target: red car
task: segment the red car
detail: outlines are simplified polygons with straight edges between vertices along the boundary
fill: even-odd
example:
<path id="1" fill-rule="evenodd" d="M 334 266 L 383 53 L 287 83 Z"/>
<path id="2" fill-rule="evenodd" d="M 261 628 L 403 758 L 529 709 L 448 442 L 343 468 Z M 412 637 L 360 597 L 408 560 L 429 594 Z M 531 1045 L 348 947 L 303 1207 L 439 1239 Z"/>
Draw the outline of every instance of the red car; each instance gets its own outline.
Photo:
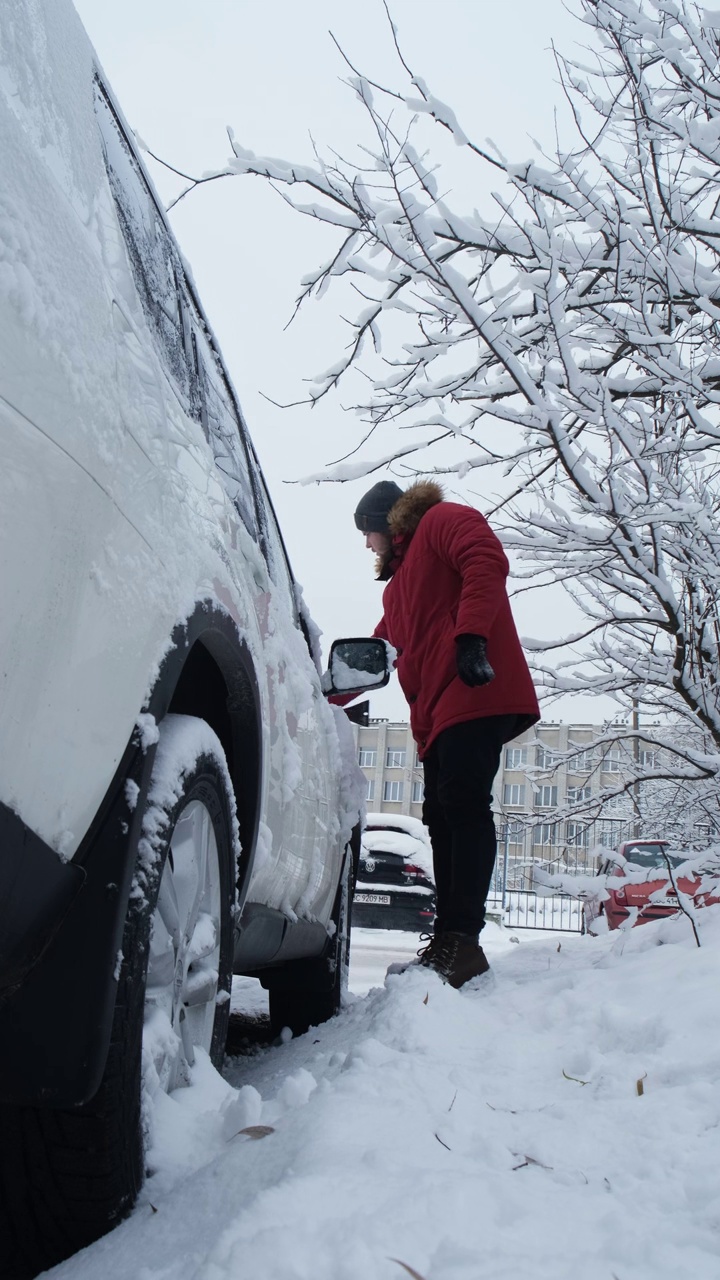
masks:
<path id="1" fill-rule="evenodd" d="M 606 889 L 609 895 L 605 901 L 587 900 L 583 907 L 583 929 L 590 933 L 598 931 L 592 927 L 598 916 L 605 915 L 608 929 L 616 929 L 630 919 L 632 926 L 673 915 L 681 908 L 676 890 L 692 899 L 696 908 L 720 902 L 720 884 L 709 890 L 706 876 L 682 874 L 675 877 L 674 870 L 687 860 L 676 851 L 670 852 L 669 841 L 635 839 L 621 843 L 616 853 L 601 865 L 599 873 L 607 876 Z M 668 870 L 668 861 L 673 871 L 672 880 Z"/>

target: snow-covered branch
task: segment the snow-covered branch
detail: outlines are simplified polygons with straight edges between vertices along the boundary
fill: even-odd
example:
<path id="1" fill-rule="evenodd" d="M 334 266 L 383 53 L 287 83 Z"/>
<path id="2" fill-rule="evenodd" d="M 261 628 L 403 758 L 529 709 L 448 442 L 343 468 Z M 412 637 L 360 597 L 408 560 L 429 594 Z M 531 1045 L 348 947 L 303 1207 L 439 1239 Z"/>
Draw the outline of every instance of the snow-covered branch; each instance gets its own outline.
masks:
<path id="1" fill-rule="evenodd" d="M 474 142 L 405 56 L 395 27 L 399 85 L 386 89 L 360 73 L 345 52 L 350 88 L 371 129 L 372 142 L 358 162 L 316 152 L 313 166 L 257 156 L 234 140 L 226 174 L 259 176 L 277 188 L 299 213 L 327 223 L 341 236 L 327 261 L 303 280 L 298 304 L 340 288 L 351 337 L 337 360 L 310 384 L 311 400 L 347 384 L 352 370 L 361 369 L 368 395 L 352 407 L 367 431 L 380 434 L 379 458 L 340 463 L 322 478 L 346 480 L 402 455 L 408 469 L 449 435 L 469 442 L 468 469 L 504 464 L 515 494 L 498 511 L 500 530 L 528 579 L 559 582 L 589 620 L 552 666 L 536 647 L 536 668 L 549 696 L 575 690 L 610 695 L 664 723 L 682 721 L 691 737 L 675 755 L 676 778 L 701 785 L 720 774 L 720 535 L 718 525 L 720 490 L 720 48 L 717 16 L 679 0 L 581 0 L 588 48 L 581 61 L 556 54 L 560 77 L 578 129 L 575 144 L 514 166 Z M 426 141 L 431 129 L 453 138 L 472 182 L 480 165 L 497 183 L 492 216 L 451 206 Z M 348 281 L 355 287 L 356 311 L 347 315 Z M 679 736 L 665 734 L 664 749 L 672 755 Z M 688 763 L 690 748 L 704 758 Z"/>

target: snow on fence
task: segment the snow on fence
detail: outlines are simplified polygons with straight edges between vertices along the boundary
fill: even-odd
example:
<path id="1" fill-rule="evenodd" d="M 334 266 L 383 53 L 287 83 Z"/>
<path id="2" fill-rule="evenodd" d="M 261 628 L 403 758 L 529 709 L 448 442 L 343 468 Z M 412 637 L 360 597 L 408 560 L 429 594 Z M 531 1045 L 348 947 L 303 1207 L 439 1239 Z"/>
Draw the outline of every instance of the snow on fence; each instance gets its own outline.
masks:
<path id="1" fill-rule="evenodd" d="M 501 898 L 489 897 L 487 904 L 489 913 L 501 916 L 503 924 L 510 927 L 572 932 L 579 932 L 581 928 L 581 905 L 579 901 L 567 896 L 543 896 L 531 891 L 509 891 L 506 895 L 504 903 Z"/>
<path id="2" fill-rule="evenodd" d="M 570 896 L 536 892 L 539 882 L 536 873 L 591 876 L 596 875 L 603 855 L 633 833 L 622 823 L 539 823 L 525 825 L 516 820 L 505 824 L 497 821 L 498 854 L 488 900 L 488 910 L 500 916 L 504 923 L 513 927 L 580 932 L 582 920 L 581 902 Z"/>

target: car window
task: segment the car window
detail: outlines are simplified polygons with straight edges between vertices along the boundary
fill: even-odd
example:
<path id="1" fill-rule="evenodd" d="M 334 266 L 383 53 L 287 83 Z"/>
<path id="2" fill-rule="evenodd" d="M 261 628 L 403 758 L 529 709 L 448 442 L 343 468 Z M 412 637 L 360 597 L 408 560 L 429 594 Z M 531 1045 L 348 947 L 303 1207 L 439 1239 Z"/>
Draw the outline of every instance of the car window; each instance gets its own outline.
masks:
<path id="1" fill-rule="evenodd" d="M 189 405 L 191 396 L 191 370 L 180 303 L 178 277 L 183 273 L 179 255 L 113 107 L 100 83 L 95 81 L 95 107 L 108 175 L 140 300 L 166 367 L 182 396 Z"/>
<path id="2" fill-rule="evenodd" d="M 262 532 L 269 572 L 274 584 L 283 594 L 293 613 L 297 613 L 294 580 L 290 568 L 284 544 L 264 480 L 260 472 L 260 483 L 262 487 L 263 502 L 262 521 Z"/>
<path id="3" fill-rule="evenodd" d="M 100 81 L 95 81 L 95 105 L 107 171 L 141 304 L 154 336 L 160 356 L 187 413 L 202 425 L 225 488 L 249 531 L 257 535 L 256 499 L 243 424 L 224 369 L 187 280 L 177 246 L 164 221 L 153 194 L 120 121 Z"/>
<path id="4" fill-rule="evenodd" d="M 625 853 L 628 865 L 641 869 L 661 868 L 667 870 L 668 861 L 671 867 L 678 867 L 685 859 L 681 856 L 667 853 L 663 854 L 660 850 L 654 851 L 643 849 L 636 849 Z"/>
<path id="5" fill-rule="evenodd" d="M 283 540 L 271 500 L 265 486 L 264 478 L 256 462 L 258 482 L 261 491 L 262 531 L 262 541 L 271 578 L 277 588 L 285 598 L 296 624 L 301 631 L 312 657 L 313 655 L 313 644 L 307 624 L 298 603 L 296 586 Z"/>
<path id="6" fill-rule="evenodd" d="M 224 369 L 204 328 L 201 316 L 192 308 L 192 340 L 200 391 L 200 418 L 225 488 L 249 531 L 256 535 L 258 529 L 255 493 L 244 426 L 226 377 Z"/>
<path id="7" fill-rule="evenodd" d="M 673 867 L 680 865 L 684 860 L 684 855 L 670 854 L 667 843 L 659 841 L 655 842 L 630 841 L 624 843 L 621 847 L 626 864 L 632 868 L 638 869 L 667 868 L 667 861 Z"/>

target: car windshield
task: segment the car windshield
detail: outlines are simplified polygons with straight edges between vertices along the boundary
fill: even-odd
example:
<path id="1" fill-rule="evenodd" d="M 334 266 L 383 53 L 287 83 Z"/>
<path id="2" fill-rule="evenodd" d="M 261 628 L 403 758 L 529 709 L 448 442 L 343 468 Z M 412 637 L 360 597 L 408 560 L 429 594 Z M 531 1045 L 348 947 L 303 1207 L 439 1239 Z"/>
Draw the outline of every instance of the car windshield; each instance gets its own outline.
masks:
<path id="1" fill-rule="evenodd" d="M 627 844 L 624 851 L 627 862 L 637 868 L 644 869 L 657 867 L 667 869 L 667 861 L 673 867 L 677 867 L 685 860 L 683 855 L 669 852 L 666 847 L 659 844 Z"/>

